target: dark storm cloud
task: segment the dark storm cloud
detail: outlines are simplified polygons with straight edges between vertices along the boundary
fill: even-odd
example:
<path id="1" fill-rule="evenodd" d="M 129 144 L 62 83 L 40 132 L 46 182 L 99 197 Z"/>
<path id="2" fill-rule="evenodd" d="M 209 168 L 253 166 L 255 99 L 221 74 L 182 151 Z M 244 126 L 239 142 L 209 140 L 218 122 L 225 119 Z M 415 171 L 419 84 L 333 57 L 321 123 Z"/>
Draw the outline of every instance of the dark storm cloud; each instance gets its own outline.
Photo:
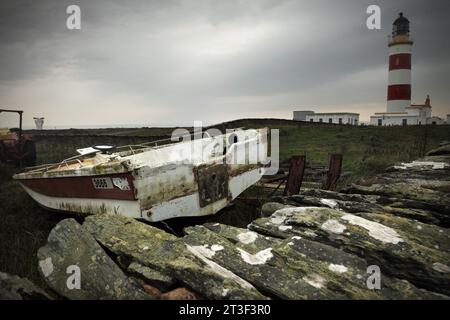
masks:
<path id="1" fill-rule="evenodd" d="M 441 84 L 447 82 L 449 45 L 446 34 L 450 26 L 446 1 L 306 1 L 142 1 L 61 1 L 0 1 L 0 102 L 5 103 L 18 102 L 33 112 L 48 114 L 61 107 L 61 103 L 94 112 L 89 106 L 95 106 L 97 114 L 104 114 L 108 104 L 109 121 L 119 123 L 123 113 L 117 101 L 136 112 L 134 118 L 130 116 L 124 120 L 142 124 L 139 113 L 163 122 L 168 118 L 174 123 L 200 118 L 212 121 L 255 114 L 290 115 L 293 107 L 346 105 L 356 104 L 384 104 L 387 73 L 387 36 L 399 11 L 403 11 L 410 20 L 415 43 L 413 57 L 413 87 L 420 96 L 431 91 L 440 112 L 446 112 L 450 101 L 448 90 Z M 82 30 L 70 31 L 65 28 L 66 7 L 71 4 L 79 4 L 82 12 Z M 369 31 L 366 27 L 366 7 L 371 4 L 379 4 L 382 10 L 382 30 Z M 72 114 L 78 123 L 83 123 L 83 113 Z M 66 88 L 74 96 L 62 97 Z M 53 121 L 62 124 L 58 114 Z M 367 113 L 383 110 L 362 110 Z"/>

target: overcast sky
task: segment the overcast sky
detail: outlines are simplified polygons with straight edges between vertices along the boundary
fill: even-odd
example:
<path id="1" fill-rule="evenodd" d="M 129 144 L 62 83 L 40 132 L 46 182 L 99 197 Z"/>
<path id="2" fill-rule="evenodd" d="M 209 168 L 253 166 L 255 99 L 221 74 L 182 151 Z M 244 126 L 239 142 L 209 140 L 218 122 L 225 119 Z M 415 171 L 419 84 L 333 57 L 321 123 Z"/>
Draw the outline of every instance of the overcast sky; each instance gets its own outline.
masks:
<path id="1" fill-rule="evenodd" d="M 385 111 L 388 54 L 387 41 L 394 20 L 401 10 L 410 21 L 413 40 L 412 101 L 417 103 L 425 101 L 426 94 L 430 94 L 434 114 L 440 116 L 450 113 L 449 62 L 450 51 L 449 38 L 450 25 L 448 0 L 436 1 L 364 1 L 233 0 L 89 1 L 44 0 L 38 1 L 0 0 L 0 108 L 19 108 L 25 110 L 24 125 L 33 126 L 33 117 L 42 115 L 46 118 L 44 127 L 96 125 L 192 125 L 195 119 L 210 124 L 243 117 L 265 117 L 292 118 L 292 110 L 313 110 L 317 112 L 344 111 L 361 113 L 361 121 L 367 121 L 371 113 Z M 368 30 L 366 26 L 366 9 L 371 3 L 381 6 L 382 30 Z M 81 7 L 81 30 L 68 30 L 66 26 L 66 7 L 75 3 Z M 0 127 L 16 125 L 16 116 L 0 114 Z"/>

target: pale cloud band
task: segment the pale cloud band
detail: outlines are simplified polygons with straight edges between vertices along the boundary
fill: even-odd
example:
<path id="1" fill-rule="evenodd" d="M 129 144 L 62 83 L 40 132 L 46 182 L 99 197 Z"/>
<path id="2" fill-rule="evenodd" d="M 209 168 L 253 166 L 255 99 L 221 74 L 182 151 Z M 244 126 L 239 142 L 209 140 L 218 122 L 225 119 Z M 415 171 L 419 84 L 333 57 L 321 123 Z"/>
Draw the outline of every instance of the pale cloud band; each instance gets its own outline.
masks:
<path id="1" fill-rule="evenodd" d="M 2 107 L 21 108 L 25 110 L 25 125 L 33 126 L 33 117 L 46 116 L 46 126 L 118 125 L 122 124 L 171 125 L 190 124 L 196 119 L 212 123 L 244 117 L 268 117 L 291 118 L 293 109 L 312 109 L 323 112 L 332 111 L 360 112 L 363 122 L 373 112 L 385 109 L 387 73 L 387 38 L 393 20 L 400 10 L 410 19 L 414 40 L 412 81 L 413 101 L 421 102 L 428 93 L 432 96 L 433 113 L 442 116 L 449 112 L 450 96 L 447 83 L 450 50 L 446 32 L 450 30 L 445 1 L 373 1 L 270 1 L 76 1 L 82 12 L 82 29 L 69 31 L 66 27 L 66 9 L 73 1 L 2 1 L 0 5 L 0 70 L 0 100 Z M 366 9 L 372 3 L 381 7 L 381 30 L 368 30 L 366 26 Z M 0 127 L 14 125 L 16 119 L 1 115 Z"/>

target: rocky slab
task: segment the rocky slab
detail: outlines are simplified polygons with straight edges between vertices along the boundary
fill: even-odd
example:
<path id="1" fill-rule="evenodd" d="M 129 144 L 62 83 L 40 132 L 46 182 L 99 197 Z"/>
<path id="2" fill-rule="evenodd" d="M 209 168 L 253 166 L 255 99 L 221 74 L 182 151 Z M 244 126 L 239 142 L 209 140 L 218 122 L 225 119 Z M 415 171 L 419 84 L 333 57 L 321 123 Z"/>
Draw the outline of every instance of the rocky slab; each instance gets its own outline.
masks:
<path id="1" fill-rule="evenodd" d="M 38 251 L 38 264 L 39 270 L 48 285 L 60 295 L 69 299 L 150 299 L 149 295 L 142 290 L 133 279 L 127 277 L 124 273 L 105 252 L 95 240 L 93 236 L 82 228 L 80 224 L 73 219 L 66 219 L 57 224 L 51 232 L 48 238 L 48 243 Z M 79 278 L 74 278 L 78 272 Z"/>

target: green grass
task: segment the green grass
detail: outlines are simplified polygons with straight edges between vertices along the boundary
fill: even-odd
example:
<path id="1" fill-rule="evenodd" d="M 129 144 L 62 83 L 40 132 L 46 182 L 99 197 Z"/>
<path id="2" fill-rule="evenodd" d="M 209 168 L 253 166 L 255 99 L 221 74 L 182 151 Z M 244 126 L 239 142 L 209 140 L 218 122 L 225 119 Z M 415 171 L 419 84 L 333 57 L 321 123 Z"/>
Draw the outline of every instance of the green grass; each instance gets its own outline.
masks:
<path id="1" fill-rule="evenodd" d="M 0 226 L 0 271 L 18 275 L 29 279 L 41 286 L 45 286 L 38 273 L 36 255 L 38 248 L 45 244 L 48 234 L 55 224 L 65 216 L 57 215 L 42 209 L 33 201 L 29 197 L 18 184 L 9 178 L 15 171 L 11 168 L 2 166 L 0 169 L 0 217 L 1 221 Z"/>
<path id="2" fill-rule="evenodd" d="M 273 129 L 280 129 L 280 159 L 285 161 L 293 155 L 306 154 L 308 163 L 316 165 L 327 165 L 330 153 L 343 153 L 343 171 L 350 173 L 340 181 L 340 186 L 353 182 L 361 177 L 376 174 L 398 161 L 410 161 L 424 155 L 426 151 L 438 146 L 439 142 L 450 139 L 450 126 L 429 126 L 383 127 L 322 125 L 271 119 L 248 120 L 248 119 L 215 126 L 221 130 L 235 127 L 256 128 L 266 126 Z M 15 169 L 0 165 L 0 270 L 28 278 L 38 284 L 44 285 L 37 271 L 36 251 L 40 246 L 44 245 L 49 232 L 56 223 L 67 216 L 48 212 L 39 207 L 20 187 L 17 182 L 10 180 Z M 143 128 L 139 129 L 110 129 L 82 130 L 82 134 L 96 134 L 109 135 L 105 137 L 40 137 L 36 136 L 38 163 L 57 162 L 76 154 L 75 149 L 100 144 L 114 144 L 118 145 L 143 142 L 150 137 L 170 133 L 167 128 Z M 254 216 L 255 210 L 251 205 L 244 203 L 236 203 L 234 207 L 228 208 L 216 216 L 207 218 L 245 227 L 249 218 Z M 58 134 L 76 134 L 81 132 L 58 130 Z M 134 135 L 131 139 L 124 134 Z M 111 133 L 118 137 L 110 137 Z"/>
<path id="3" fill-rule="evenodd" d="M 314 124 L 282 120 L 269 119 L 233 121 L 232 125 L 238 127 L 252 128 L 264 126 L 280 130 L 280 160 L 285 161 L 294 155 L 306 155 L 308 165 L 327 165 L 331 153 L 343 153 L 343 172 L 349 173 L 340 182 L 340 186 L 353 182 L 364 176 L 369 176 L 382 172 L 388 167 L 398 162 L 411 161 L 425 155 L 427 151 L 438 146 L 441 141 L 450 139 L 450 125 L 432 126 L 410 126 L 404 127 L 400 126 L 390 127 L 331 125 L 327 124 Z"/>
<path id="4" fill-rule="evenodd" d="M 330 153 L 343 153 L 343 171 L 350 173 L 340 184 L 341 186 L 354 181 L 364 176 L 372 175 L 383 171 L 389 166 L 399 162 L 410 161 L 425 155 L 426 151 L 436 147 L 441 141 L 450 139 L 450 126 L 421 126 L 399 127 L 373 127 L 365 126 L 361 127 L 328 125 L 317 126 L 313 125 L 288 125 L 280 128 L 280 159 L 286 159 L 295 154 L 305 154 L 309 163 L 317 165 L 328 165 Z"/>

